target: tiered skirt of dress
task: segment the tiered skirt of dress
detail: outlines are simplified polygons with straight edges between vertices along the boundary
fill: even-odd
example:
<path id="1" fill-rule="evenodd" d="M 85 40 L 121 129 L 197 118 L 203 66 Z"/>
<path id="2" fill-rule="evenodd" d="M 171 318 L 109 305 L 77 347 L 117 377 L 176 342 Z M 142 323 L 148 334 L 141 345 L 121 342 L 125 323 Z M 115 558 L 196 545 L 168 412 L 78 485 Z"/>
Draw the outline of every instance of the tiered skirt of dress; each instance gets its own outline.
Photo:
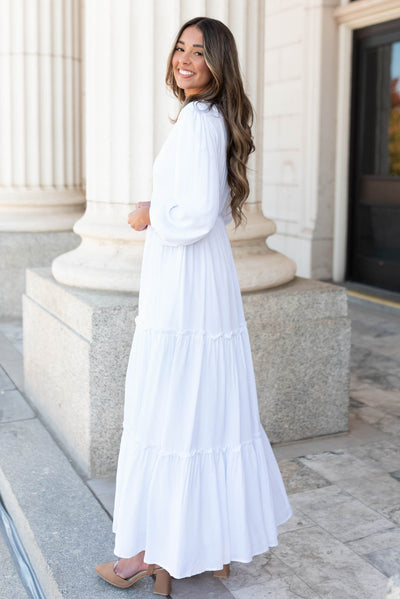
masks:
<path id="1" fill-rule="evenodd" d="M 114 524 L 116 535 L 115 553 L 120 557 L 130 557 L 145 549 L 145 561 L 162 565 L 177 579 L 209 570 L 217 570 L 230 561 L 250 562 L 253 556 L 277 544 L 277 526 L 290 518 L 291 511 L 279 470 L 268 440 L 260 422 L 250 346 L 235 267 L 223 220 L 219 218 L 212 232 L 196 244 L 176 247 L 162 246 L 155 232 L 149 229 L 145 246 L 139 311 L 126 380 L 126 396 L 124 426 L 118 469 Z M 170 288 L 178 290 L 176 294 L 165 293 Z"/>

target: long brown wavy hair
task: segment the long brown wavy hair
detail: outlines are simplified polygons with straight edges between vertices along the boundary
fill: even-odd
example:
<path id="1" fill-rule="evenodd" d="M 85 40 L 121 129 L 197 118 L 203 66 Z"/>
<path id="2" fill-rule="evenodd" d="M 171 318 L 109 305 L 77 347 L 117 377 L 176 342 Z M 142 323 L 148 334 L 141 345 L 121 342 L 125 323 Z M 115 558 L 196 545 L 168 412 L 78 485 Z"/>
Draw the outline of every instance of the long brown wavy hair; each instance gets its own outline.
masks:
<path id="1" fill-rule="evenodd" d="M 231 210 L 236 229 L 244 218 L 243 206 L 249 195 L 249 184 L 247 176 L 247 163 L 249 154 L 255 150 L 251 129 L 254 118 L 254 112 L 250 101 L 245 92 L 240 72 L 237 48 L 233 35 L 227 26 L 218 20 L 205 17 L 196 17 L 183 24 L 176 37 L 168 59 L 166 78 L 166 83 L 178 99 L 182 108 L 191 101 L 205 101 L 212 106 L 216 105 L 223 116 L 227 127 L 228 140 L 227 147 L 227 166 L 228 174 L 227 178 L 231 193 Z M 196 26 L 203 33 L 204 60 L 212 75 L 210 83 L 206 90 L 201 93 L 191 95 L 186 98 L 184 89 L 178 87 L 173 72 L 172 59 L 179 40 L 184 30 L 191 26 Z"/>

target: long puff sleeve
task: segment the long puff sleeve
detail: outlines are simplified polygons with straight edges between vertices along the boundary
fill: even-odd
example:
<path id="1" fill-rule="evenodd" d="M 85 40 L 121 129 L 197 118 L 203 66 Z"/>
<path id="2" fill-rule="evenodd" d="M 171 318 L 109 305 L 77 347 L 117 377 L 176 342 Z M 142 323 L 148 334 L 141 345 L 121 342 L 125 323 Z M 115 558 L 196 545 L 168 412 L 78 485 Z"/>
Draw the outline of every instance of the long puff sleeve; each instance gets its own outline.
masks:
<path id="1" fill-rule="evenodd" d="M 221 156 L 226 155 L 221 153 L 220 125 L 216 115 L 208 111 L 208 107 L 204 105 L 197 105 L 193 102 L 184 107 L 179 115 L 172 143 L 166 145 L 165 152 L 171 153 L 166 160 L 170 169 L 165 169 L 165 155 L 163 158 L 164 168 L 161 173 L 155 173 L 150 211 L 151 226 L 159 236 L 163 244 L 177 246 L 195 243 L 207 235 L 215 225 L 219 213 Z"/>

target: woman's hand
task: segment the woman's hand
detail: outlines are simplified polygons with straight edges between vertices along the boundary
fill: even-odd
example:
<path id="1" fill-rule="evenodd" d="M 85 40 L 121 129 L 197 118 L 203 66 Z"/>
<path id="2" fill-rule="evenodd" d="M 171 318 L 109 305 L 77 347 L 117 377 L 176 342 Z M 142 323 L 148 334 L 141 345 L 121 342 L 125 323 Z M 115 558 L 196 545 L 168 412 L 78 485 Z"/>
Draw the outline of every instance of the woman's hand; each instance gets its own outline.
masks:
<path id="1" fill-rule="evenodd" d="M 128 222 L 131 227 L 137 231 L 145 230 L 150 223 L 149 210 L 150 206 L 150 202 L 140 202 L 136 205 L 136 209 L 128 215 Z"/>

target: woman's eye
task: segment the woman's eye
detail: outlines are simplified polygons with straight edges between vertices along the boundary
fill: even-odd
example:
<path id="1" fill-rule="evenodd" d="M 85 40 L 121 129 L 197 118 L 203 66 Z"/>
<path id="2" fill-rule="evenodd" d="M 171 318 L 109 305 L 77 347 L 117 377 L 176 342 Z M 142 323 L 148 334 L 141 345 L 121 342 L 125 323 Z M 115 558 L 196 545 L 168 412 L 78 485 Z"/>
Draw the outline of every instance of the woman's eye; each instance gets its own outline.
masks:
<path id="1" fill-rule="evenodd" d="M 177 47 L 176 46 L 175 51 L 183 51 L 183 49 L 179 47 Z"/>

